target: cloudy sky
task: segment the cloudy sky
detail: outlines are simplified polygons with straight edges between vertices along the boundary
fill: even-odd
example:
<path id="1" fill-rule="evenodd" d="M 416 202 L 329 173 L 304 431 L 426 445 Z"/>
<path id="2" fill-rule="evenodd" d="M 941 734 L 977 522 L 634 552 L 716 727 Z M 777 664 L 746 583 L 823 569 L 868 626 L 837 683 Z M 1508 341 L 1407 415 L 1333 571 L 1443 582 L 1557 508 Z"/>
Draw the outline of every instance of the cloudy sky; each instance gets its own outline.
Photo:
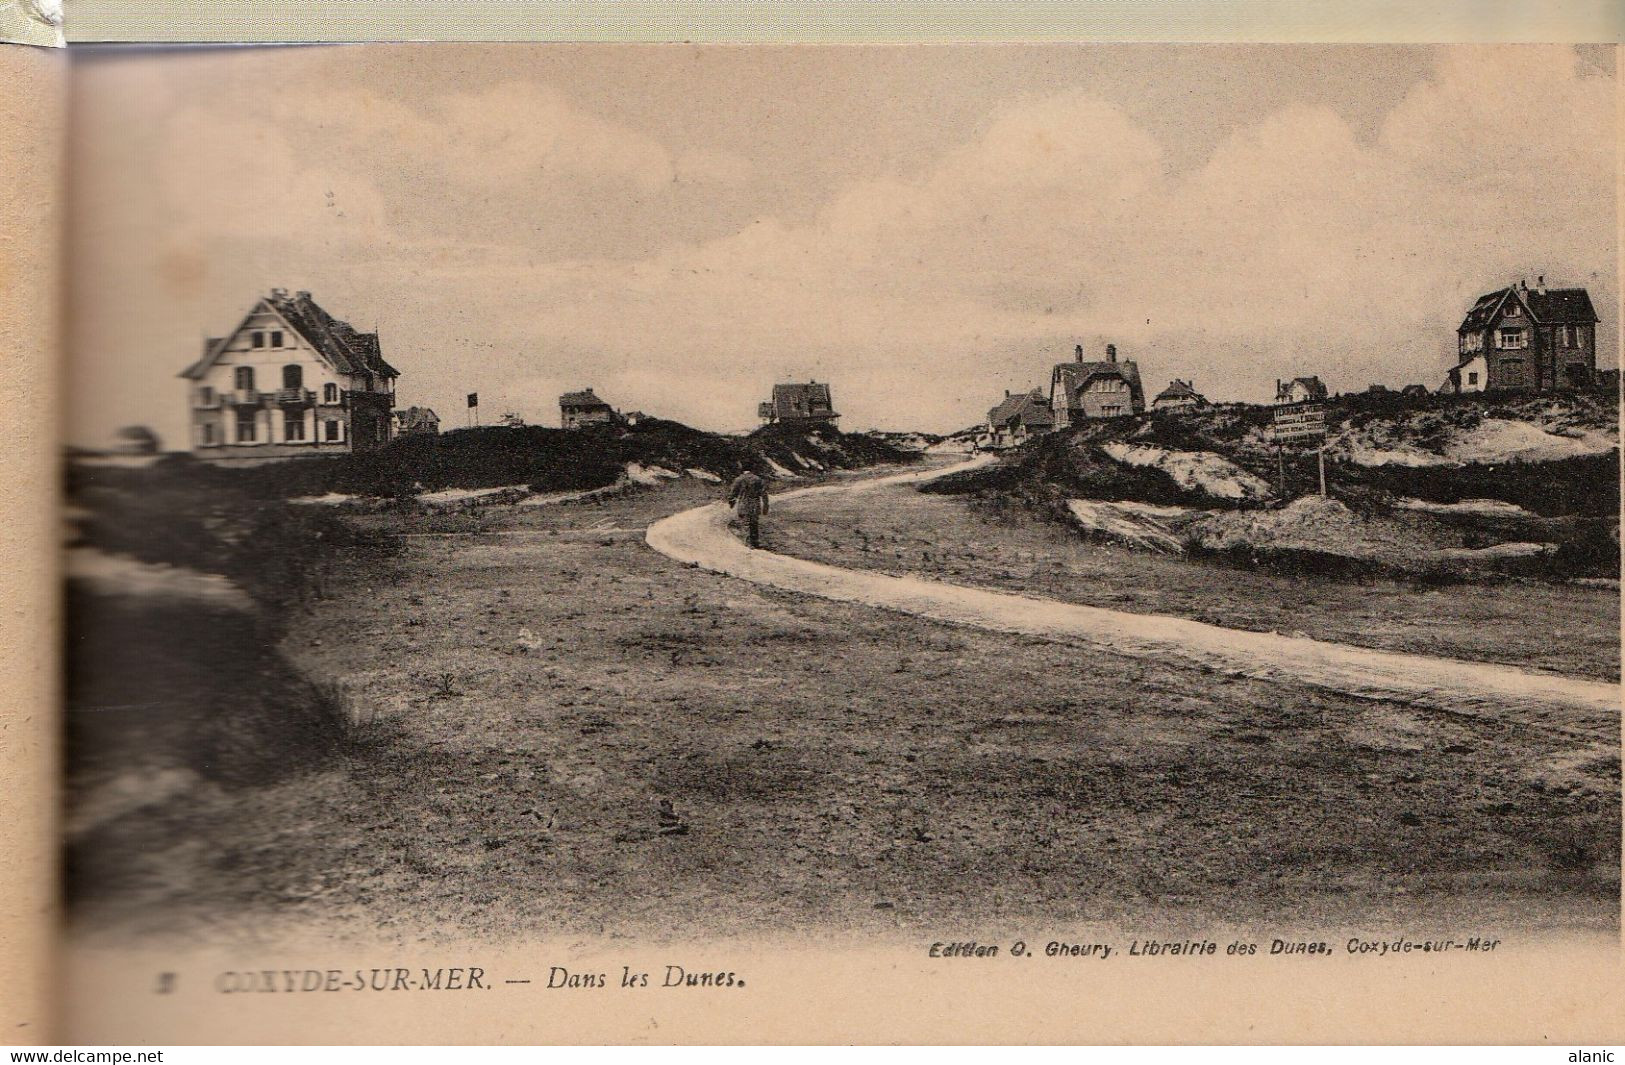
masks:
<path id="1" fill-rule="evenodd" d="M 77 62 L 71 171 L 71 435 L 95 443 L 121 424 L 148 423 L 174 445 L 185 440 L 185 388 L 174 375 L 273 286 L 310 290 L 331 313 L 381 334 L 386 357 L 403 371 L 399 397 L 461 423 L 464 392 L 479 391 L 487 421 L 506 409 L 554 425 L 558 392 L 590 385 L 613 403 L 716 429 L 746 428 L 774 380 L 829 379 L 845 427 L 950 430 L 976 422 L 1004 391 L 1046 384 L 1050 363 L 1114 341 L 1156 391 L 1177 375 L 1215 399 L 1267 400 L 1276 377 L 1318 373 L 1335 389 L 1440 382 L 1452 361 L 1455 325 L 1477 294 L 1524 277 L 1589 287 L 1603 320 L 1601 362 L 1617 365 L 1614 60 L 1611 51 L 1566 48 L 1029 46 L 823 48 L 408 45 L 91 53 Z"/>

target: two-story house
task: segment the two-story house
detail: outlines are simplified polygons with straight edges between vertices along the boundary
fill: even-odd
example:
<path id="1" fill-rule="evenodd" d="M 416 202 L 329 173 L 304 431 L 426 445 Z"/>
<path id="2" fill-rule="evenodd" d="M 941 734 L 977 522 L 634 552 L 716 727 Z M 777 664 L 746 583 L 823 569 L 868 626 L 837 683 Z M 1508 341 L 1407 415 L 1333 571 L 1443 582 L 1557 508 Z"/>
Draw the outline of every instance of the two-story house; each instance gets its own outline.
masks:
<path id="1" fill-rule="evenodd" d="M 1584 288 L 1548 289 L 1542 274 L 1533 290 L 1524 282 L 1480 296 L 1458 328 L 1458 364 L 1449 371 L 1446 389 L 1457 393 L 1507 389 L 1543 391 L 1594 387 L 1596 379 L 1596 329 L 1599 319 Z"/>
<path id="2" fill-rule="evenodd" d="M 1118 361 L 1115 344 L 1107 344 L 1105 361 L 1085 361 L 1082 345 L 1076 345 L 1074 361 L 1053 367 L 1050 395 L 1050 404 L 1056 428 L 1064 428 L 1076 425 L 1087 419 L 1104 418 L 1144 413 L 1145 399 L 1137 364 L 1132 360 Z"/>
<path id="3" fill-rule="evenodd" d="M 397 371 L 382 358 L 377 334 L 359 332 L 316 305 L 309 292 L 272 289 L 229 334 L 204 341 L 202 357 L 179 375 L 187 380 L 192 453 L 219 461 L 343 453 L 376 447 L 391 438 Z"/>

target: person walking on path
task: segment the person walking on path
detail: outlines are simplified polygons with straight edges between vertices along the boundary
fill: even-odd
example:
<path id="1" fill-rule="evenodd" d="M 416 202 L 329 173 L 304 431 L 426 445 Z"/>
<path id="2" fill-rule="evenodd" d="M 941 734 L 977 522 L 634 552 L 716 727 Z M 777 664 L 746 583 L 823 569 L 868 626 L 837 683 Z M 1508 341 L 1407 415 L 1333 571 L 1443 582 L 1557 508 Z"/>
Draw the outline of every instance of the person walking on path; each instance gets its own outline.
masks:
<path id="1" fill-rule="evenodd" d="M 747 542 L 751 548 L 760 548 L 760 520 L 768 511 L 768 491 L 765 481 L 753 471 L 746 470 L 731 482 L 727 496 L 728 505 L 733 508 L 737 517 L 745 522 L 747 533 Z"/>

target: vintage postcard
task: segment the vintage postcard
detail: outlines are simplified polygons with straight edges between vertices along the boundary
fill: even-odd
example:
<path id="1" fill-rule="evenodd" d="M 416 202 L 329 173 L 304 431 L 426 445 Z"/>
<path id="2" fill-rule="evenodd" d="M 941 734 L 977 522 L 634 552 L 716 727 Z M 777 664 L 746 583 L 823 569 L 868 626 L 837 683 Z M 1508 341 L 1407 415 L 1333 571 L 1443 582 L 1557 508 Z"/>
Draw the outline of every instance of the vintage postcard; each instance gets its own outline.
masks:
<path id="1" fill-rule="evenodd" d="M 1559 1042 L 1620 1039 L 1619 69 L 1611 45 L 980 44 L 917 46 L 467 44 L 76 51 L 71 60 L 64 215 L 62 1029 L 73 1042 Z"/>

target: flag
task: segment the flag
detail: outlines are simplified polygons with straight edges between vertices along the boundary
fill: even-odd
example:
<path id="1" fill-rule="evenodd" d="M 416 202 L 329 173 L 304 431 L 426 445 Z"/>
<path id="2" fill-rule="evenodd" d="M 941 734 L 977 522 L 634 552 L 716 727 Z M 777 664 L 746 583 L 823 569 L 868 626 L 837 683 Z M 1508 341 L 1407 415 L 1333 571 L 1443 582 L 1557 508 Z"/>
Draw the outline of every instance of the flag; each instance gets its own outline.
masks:
<path id="1" fill-rule="evenodd" d="M 478 393 L 469 393 L 467 396 L 467 406 L 470 408 L 477 408 L 478 404 Z"/>

